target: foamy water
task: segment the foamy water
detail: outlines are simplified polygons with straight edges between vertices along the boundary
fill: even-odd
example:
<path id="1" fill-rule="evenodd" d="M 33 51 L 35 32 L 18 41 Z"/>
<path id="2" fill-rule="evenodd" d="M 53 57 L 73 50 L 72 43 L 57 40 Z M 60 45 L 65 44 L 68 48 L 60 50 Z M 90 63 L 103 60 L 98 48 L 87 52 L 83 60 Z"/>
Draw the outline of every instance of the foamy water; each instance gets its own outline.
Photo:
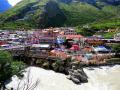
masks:
<path id="1" fill-rule="evenodd" d="M 38 80 L 39 80 L 39 82 L 37 86 L 34 90 L 120 90 L 120 66 L 118 65 L 116 65 L 112 67 L 105 66 L 107 67 L 96 68 L 92 68 L 95 70 L 89 70 L 89 68 L 85 68 L 84 70 L 86 73 L 88 77 L 88 83 L 86 83 L 79 85 L 74 84 L 73 82 L 66 78 L 67 76 L 63 74 L 57 73 L 56 73 L 53 71 L 45 70 L 40 68 L 34 67 L 30 67 L 26 70 L 30 70 L 29 82 L 31 83 L 29 83 L 27 82 L 28 78 L 27 79 L 28 75 L 29 74 L 25 73 L 25 77 L 21 80 L 20 80 L 16 77 L 11 78 L 13 79 L 12 82 L 7 85 L 8 88 L 13 87 L 14 90 L 18 90 L 17 89 L 19 83 L 19 90 L 22 90 L 25 85 L 29 84 L 30 87 L 35 82 Z"/>
<path id="2" fill-rule="evenodd" d="M 117 66 L 109 67 L 108 66 L 99 68 L 94 68 L 94 70 L 92 70 L 84 69 L 89 78 L 89 83 L 88 84 L 90 87 L 90 89 L 84 89 L 87 90 L 120 90 L 120 77 L 119 79 L 120 75 L 120 66 L 116 65 Z"/>

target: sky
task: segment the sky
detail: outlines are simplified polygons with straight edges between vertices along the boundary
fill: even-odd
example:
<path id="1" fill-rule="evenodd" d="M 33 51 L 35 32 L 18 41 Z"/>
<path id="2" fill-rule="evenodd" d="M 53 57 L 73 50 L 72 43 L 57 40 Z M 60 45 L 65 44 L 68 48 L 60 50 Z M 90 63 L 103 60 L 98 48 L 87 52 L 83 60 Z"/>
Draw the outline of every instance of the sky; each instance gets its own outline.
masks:
<path id="1" fill-rule="evenodd" d="M 17 4 L 17 3 L 21 1 L 22 0 L 8 0 L 11 5 L 13 6 Z"/>

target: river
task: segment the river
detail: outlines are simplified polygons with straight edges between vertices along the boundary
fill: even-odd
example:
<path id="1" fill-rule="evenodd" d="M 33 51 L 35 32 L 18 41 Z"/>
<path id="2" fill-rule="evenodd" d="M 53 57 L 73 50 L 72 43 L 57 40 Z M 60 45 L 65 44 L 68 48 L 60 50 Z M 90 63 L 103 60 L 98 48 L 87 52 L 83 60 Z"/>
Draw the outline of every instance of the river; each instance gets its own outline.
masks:
<path id="1" fill-rule="evenodd" d="M 19 83 L 19 90 L 23 90 L 23 86 L 27 87 L 24 85 L 30 84 L 28 85 L 29 87 L 32 86 L 38 79 L 39 81 L 38 85 L 33 89 L 36 90 L 120 90 L 120 66 L 118 65 L 114 65 L 116 66 L 104 66 L 93 68 L 84 68 L 84 70 L 88 77 L 88 83 L 84 83 L 79 85 L 74 84 L 73 82 L 66 78 L 67 76 L 63 74 L 54 72 L 54 71 L 49 70 L 45 70 L 41 68 L 35 67 L 30 67 L 25 70 L 29 71 L 29 83 L 28 80 L 28 72 L 24 72 L 25 76 L 22 80 L 19 79 L 15 76 L 13 77 L 11 82 L 5 86 L 7 86 L 7 88 L 9 88 L 13 87 L 13 90 L 17 90 Z"/>

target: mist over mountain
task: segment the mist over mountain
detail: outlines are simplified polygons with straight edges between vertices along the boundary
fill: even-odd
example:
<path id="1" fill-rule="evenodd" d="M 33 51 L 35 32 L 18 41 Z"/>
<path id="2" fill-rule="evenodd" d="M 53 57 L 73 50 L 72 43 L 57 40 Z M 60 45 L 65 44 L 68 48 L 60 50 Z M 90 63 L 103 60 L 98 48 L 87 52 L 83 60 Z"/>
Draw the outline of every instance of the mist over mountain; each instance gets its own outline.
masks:
<path id="1" fill-rule="evenodd" d="M 0 13 L 1 13 L 9 9 L 11 6 L 7 0 L 0 0 Z"/>

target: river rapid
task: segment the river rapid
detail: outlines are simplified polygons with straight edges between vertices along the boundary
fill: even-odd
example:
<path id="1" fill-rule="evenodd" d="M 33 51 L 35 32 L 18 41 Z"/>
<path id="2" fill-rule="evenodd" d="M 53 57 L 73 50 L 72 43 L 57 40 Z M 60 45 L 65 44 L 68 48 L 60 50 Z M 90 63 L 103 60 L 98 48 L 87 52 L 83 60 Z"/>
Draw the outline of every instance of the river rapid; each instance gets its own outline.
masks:
<path id="1" fill-rule="evenodd" d="M 23 86 L 25 88 L 32 86 L 36 81 L 39 81 L 37 85 L 33 90 L 120 90 L 120 65 L 115 65 L 113 66 L 103 66 L 99 67 L 91 68 L 90 67 L 84 68 L 84 70 L 88 77 L 88 83 L 84 83 L 79 85 L 74 84 L 73 82 L 68 79 L 67 80 L 67 76 L 63 74 L 54 72 L 54 71 L 49 70 L 45 70 L 41 68 L 35 67 L 30 67 L 26 69 L 28 71 L 24 73 L 25 75 L 25 77 L 21 80 L 19 79 L 15 76 L 12 77 L 12 81 L 8 84 L 5 86 L 10 89 L 12 86 L 13 90 L 23 90 Z M 29 78 L 29 83 L 28 80 L 28 76 Z M 28 74 L 29 72 L 29 76 Z M 19 89 L 18 87 L 19 85 Z"/>

